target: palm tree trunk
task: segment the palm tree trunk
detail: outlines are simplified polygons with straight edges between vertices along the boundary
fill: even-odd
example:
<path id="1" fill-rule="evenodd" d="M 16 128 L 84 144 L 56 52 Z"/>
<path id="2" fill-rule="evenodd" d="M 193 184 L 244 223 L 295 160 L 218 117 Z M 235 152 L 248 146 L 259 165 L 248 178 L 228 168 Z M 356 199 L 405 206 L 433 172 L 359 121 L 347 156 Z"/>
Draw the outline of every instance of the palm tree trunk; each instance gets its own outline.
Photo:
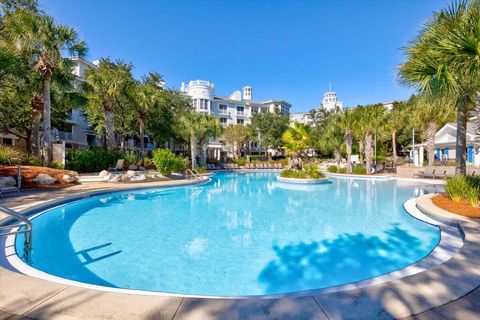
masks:
<path id="1" fill-rule="evenodd" d="M 33 114 L 33 127 L 32 134 L 33 154 L 36 156 L 40 156 L 40 126 L 42 114 L 39 112 L 34 111 Z"/>
<path id="2" fill-rule="evenodd" d="M 349 132 L 348 131 L 345 135 L 345 141 L 347 157 L 347 173 L 351 173 L 352 171 L 351 157 L 353 140 L 352 138 L 352 134 Z"/>
<path id="3" fill-rule="evenodd" d="M 335 159 L 335 161 L 337 165 L 337 172 L 340 167 L 341 153 L 339 149 L 335 149 L 334 153 Z"/>
<path id="4" fill-rule="evenodd" d="M 26 128 L 25 133 L 26 151 L 28 155 L 30 155 L 32 151 L 32 131 L 31 129 L 27 129 Z"/>
<path id="5" fill-rule="evenodd" d="M 51 156 L 52 158 L 51 149 L 51 109 L 50 86 L 50 81 L 49 77 L 44 79 L 43 96 L 44 107 L 43 114 L 43 131 L 45 150 L 45 154 L 44 163 L 47 167 L 51 162 Z"/>
<path id="6" fill-rule="evenodd" d="M 106 139 L 106 146 L 108 150 L 114 150 L 116 146 L 115 138 L 114 123 L 114 112 L 107 110 L 105 110 L 105 114 L 104 115 L 105 119 Z"/>
<path id="7" fill-rule="evenodd" d="M 435 139 L 435 135 L 437 131 L 437 124 L 433 121 L 428 121 L 425 126 L 426 144 L 428 163 L 429 166 L 433 166 L 435 161 L 435 145 L 434 147 Z"/>
<path id="8" fill-rule="evenodd" d="M 371 174 L 372 170 L 372 157 L 373 139 L 372 132 L 370 131 L 368 131 L 365 136 L 365 154 L 366 166 L 366 170 L 367 174 Z"/>
<path id="9" fill-rule="evenodd" d="M 466 161 L 464 153 L 465 153 L 466 145 L 466 108 L 463 106 L 457 106 L 457 124 L 456 147 L 456 175 L 466 175 Z"/>
<path id="10" fill-rule="evenodd" d="M 392 143 L 392 157 L 394 162 L 398 161 L 397 160 L 397 152 L 396 147 L 397 149 L 396 139 L 396 135 L 397 131 L 395 130 L 394 129 L 391 133 Z"/>
<path id="11" fill-rule="evenodd" d="M 145 125 L 143 117 L 140 117 L 140 139 L 140 150 L 141 166 L 144 166 L 145 152 L 144 135 L 145 137 Z"/>
<path id="12" fill-rule="evenodd" d="M 364 157 L 364 140 L 360 139 L 359 140 L 359 159 L 361 164 L 363 165 Z"/>
<path id="13" fill-rule="evenodd" d="M 197 146 L 196 139 L 195 135 L 192 134 L 190 138 L 191 159 L 192 163 L 192 169 L 195 169 L 197 166 L 196 160 L 197 154 Z"/>

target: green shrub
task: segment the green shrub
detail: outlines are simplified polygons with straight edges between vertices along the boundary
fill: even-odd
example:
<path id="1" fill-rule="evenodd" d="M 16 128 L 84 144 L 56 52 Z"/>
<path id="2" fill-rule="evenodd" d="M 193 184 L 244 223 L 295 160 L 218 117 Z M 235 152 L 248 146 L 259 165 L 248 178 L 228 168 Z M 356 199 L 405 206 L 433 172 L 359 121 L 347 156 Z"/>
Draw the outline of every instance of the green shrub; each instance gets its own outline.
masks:
<path id="1" fill-rule="evenodd" d="M 347 169 L 345 168 L 339 168 L 338 171 L 338 173 L 345 174 L 347 171 Z"/>
<path id="2" fill-rule="evenodd" d="M 37 156 L 24 154 L 21 161 L 23 165 L 36 166 L 43 166 L 43 160 L 42 158 Z"/>
<path id="3" fill-rule="evenodd" d="M 97 149 L 92 149 L 88 150 L 69 151 L 66 155 L 65 168 L 82 173 L 87 172 L 97 172 L 108 169 L 110 166 L 114 166 L 119 159 L 125 159 L 125 155 L 123 152 L 113 151 L 105 151 Z"/>
<path id="4" fill-rule="evenodd" d="M 236 162 L 239 166 L 243 166 L 246 165 L 247 161 L 245 158 L 239 158 Z"/>
<path id="5" fill-rule="evenodd" d="M 0 164 L 7 165 L 9 165 L 20 164 L 22 157 L 22 156 L 21 152 L 11 147 L 7 146 L 0 145 Z"/>
<path id="6" fill-rule="evenodd" d="M 360 166 L 356 166 L 352 168 L 352 173 L 357 174 L 366 174 L 366 167 L 364 166 L 358 165 Z"/>
<path id="7" fill-rule="evenodd" d="M 210 172 L 206 169 L 202 167 L 200 167 L 196 169 L 197 172 L 201 174 L 207 173 Z"/>
<path id="8" fill-rule="evenodd" d="M 59 169 L 64 169 L 64 164 L 62 162 L 58 161 L 52 161 L 49 166 L 50 168 Z"/>
<path id="9" fill-rule="evenodd" d="M 464 199 L 469 201 L 473 206 L 478 207 L 480 199 L 480 177 L 460 176 L 454 176 L 456 177 L 447 178 L 445 187 L 448 197 L 454 201 L 457 202 Z"/>
<path id="10" fill-rule="evenodd" d="M 308 169 L 303 171 L 291 169 L 285 170 L 280 173 L 280 176 L 285 178 L 306 179 L 318 179 L 325 178 L 325 175 L 321 172 L 315 169 L 316 170 L 314 170 L 310 168 Z"/>
<path id="11" fill-rule="evenodd" d="M 171 151 L 167 149 L 156 149 L 153 153 L 153 162 L 160 173 L 165 176 L 170 176 L 173 171 L 181 172 L 185 171 L 187 167 L 187 163 L 185 159 L 181 157 L 177 156 Z"/>
<path id="12" fill-rule="evenodd" d="M 337 166 L 335 165 L 331 165 L 327 167 L 327 171 L 331 173 L 337 173 L 338 169 L 337 171 Z"/>
<path id="13" fill-rule="evenodd" d="M 127 151 L 129 152 L 125 152 L 124 158 L 126 167 L 127 166 L 132 165 L 140 165 L 140 160 L 136 152 L 132 151 Z"/>

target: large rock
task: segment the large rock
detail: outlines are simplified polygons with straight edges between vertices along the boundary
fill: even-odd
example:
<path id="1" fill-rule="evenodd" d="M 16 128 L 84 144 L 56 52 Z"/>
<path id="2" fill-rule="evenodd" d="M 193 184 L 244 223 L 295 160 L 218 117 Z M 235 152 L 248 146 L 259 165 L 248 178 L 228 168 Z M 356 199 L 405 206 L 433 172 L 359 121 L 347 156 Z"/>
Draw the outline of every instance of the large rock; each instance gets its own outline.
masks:
<path id="1" fill-rule="evenodd" d="M 109 181 L 114 175 L 110 173 L 109 173 L 106 175 L 102 176 L 102 181 Z"/>
<path id="2" fill-rule="evenodd" d="M 132 164 L 130 165 L 129 165 L 128 169 L 131 170 L 137 170 L 138 167 L 136 165 Z"/>
<path id="3" fill-rule="evenodd" d="M 110 172 L 106 171 L 108 170 L 104 170 L 100 172 L 99 175 L 101 177 L 106 177 L 110 175 Z"/>
<path id="4" fill-rule="evenodd" d="M 0 177 L 0 187 L 16 186 L 16 182 L 15 178 L 8 176 L 4 177 Z"/>
<path id="5" fill-rule="evenodd" d="M 64 174 L 62 178 L 62 180 L 66 183 L 74 183 L 78 180 L 77 179 L 75 176 L 67 175 L 69 174 Z"/>
<path id="6" fill-rule="evenodd" d="M 57 181 L 49 175 L 48 174 L 44 174 L 40 173 L 42 174 L 38 174 L 32 181 L 38 184 L 43 185 L 50 185 L 55 183 Z"/>
<path id="7" fill-rule="evenodd" d="M 110 176 L 112 176 L 109 182 L 126 182 L 130 180 L 130 177 L 126 174 L 113 174 Z"/>

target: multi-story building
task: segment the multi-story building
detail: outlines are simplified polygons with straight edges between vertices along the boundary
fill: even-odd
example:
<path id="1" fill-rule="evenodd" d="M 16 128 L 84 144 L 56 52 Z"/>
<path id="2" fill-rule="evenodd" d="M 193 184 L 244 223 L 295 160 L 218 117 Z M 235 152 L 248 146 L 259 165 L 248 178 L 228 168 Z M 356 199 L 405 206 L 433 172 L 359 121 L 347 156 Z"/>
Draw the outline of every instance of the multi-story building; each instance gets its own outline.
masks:
<path id="1" fill-rule="evenodd" d="M 214 84 L 208 81 L 200 80 L 197 80 L 188 82 L 188 85 L 182 83 L 180 91 L 191 99 L 192 104 L 196 111 L 216 116 L 220 119 L 220 123 L 224 126 L 232 124 L 247 124 L 251 123 L 251 118 L 254 113 L 260 113 L 273 112 L 276 110 L 280 111 L 283 115 L 288 116 L 291 104 L 283 100 L 269 99 L 271 100 L 257 101 L 253 100 L 253 89 L 249 86 L 245 86 L 241 91 L 237 90 L 228 96 L 220 96 L 215 94 L 215 89 Z"/>
<path id="2" fill-rule="evenodd" d="M 320 107 L 312 108 L 312 110 L 319 110 L 322 108 L 327 111 L 330 112 L 336 111 L 338 109 L 343 110 L 343 103 L 337 97 L 336 92 L 331 90 L 324 93 L 322 102 Z M 290 114 L 290 123 L 297 122 L 309 125 L 313 125 L 314 123 L 312 116 L 312 112 L 299 112 Z"/>
<path id="3" fill-rule="evenodd" d="M 245 125 L 250 124 L 252 116 L 256 113 L 279 112 L 283 115 L 288 116 L 291 104 L 283 100 L 272 99 L 261 101 L 257 101 L 253 99 L 253 88 L 249 86 L 245 86 L 241 91 L 237 90 L 228 96 L 215 95 L 215 88 L 214 84 L 208 81 L 200 80 L 189 81 L 188 85 L 182 82 L 180 92 L 191 100 L 194 108 L 197 112 L 209 114 L 219 118 L 220 122 L 223 127 L 236 124 Z M 218 139 L 209 143 L 207 151 L 210 158 L 220 159 L 222 152 L 228 152 L 221 140 Z M 254 144 L 250 146 L 250 151 L 254 153 L 264 151 L 258 146 Z"/>

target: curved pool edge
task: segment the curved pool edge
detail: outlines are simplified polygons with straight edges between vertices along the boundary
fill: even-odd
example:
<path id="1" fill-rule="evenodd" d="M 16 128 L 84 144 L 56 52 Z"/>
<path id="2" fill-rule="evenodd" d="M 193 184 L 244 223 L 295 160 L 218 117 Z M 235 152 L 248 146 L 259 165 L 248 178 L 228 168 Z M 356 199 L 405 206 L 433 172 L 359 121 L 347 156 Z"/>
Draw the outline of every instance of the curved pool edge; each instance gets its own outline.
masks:
<path id="1" fill-rule="evenodd" d="M 267 299 L 290 298 L 335 293 L 364 288 L 386 283 L 397 280 L 423 272 L 450 259 L 461 247 L 463 243 L 460 229 L 447 225 L 424 214 L 416 207 L 415 202 L 417 198 L 413 198 L 403 203 L 407 213 L 417 219 L 440 228 L 440 240 L 436 247 L 424 258 L 405 267 L 388 273 L 371 278 L 341 285 L 324 288 L 277 294 L 262 295 L 232 296 L 194 295 L 164 292 L 118 288 L 84 283 L 55 276 L 31 267 L 18 257 L 15 247 L 15 235 L 7 237 L 5 244 L 4 256 L 11 269 L 26 275 L 36 278 L 46 280 L 60 284 L 82 288 L 108 292 L 140 295 L 180 297 L 211 299 L 226 299 L 230 300 L 241 299 Z M 113 189 L 89 192 L 80 196 L 74 196 L 41 206 L 30 208 L 27 215 L 31 219 L 55 207 L 79 200 L 107 193 L 135 191 L 146 189 L 142 187 L 126 189 Z M 181 187 L 187 185 L 176 185 L 159 188 L 172 188 Z M 200 183 L 208 183 L 207 180 Z M 148 187 L 154 189 L 159 187 Z M 0 264 L 2 260 L 0 255 Z"/>
<path id="2" fill-rule="evenodd" d="M 48 319 L 65 313 L 70 317 L 83 318 L 87 315 L 91 318 L 100 318 L 108 314 L 120 319 L 143 318 L 151 318 L 153 314 L 162 314 L 170 319 L 179 318 L 191 319 L 227 317 L 234 313 L 243 317 L 256 316 L 261 318 L 299 315 L 304 318 L 365 318 L 371 319 L 380 317 L 389 318 L 403 318 L 422 313 L 439 307 L 453 301 L 459 301 L 480 285 L 480 271 L 477 266 L 480 262 L 480 224 L 474 221 L 460 222 L 457 225 L 464 238 L 464 245 L 447 261 L 422 272 L 393 281 L 346 291 L 313 295 L 295 299 L 283 298 L 271 300 L 260 300 L 254 299 L 250 301 L 231 299 L 200 299 L 185 297 L 143 295 L 110 292 L 103 290 L 93 290 L 74 286 L 62 285 L 8 270 L 2 263 L 4 251 L 0 249 L 0 273 L 4 284 L 9 283 L 18 285 L 21 289 L 5 287 L 2 291 L 4 299 L 0 299 L 0 310 L 6 314 L 24 316 L 34 319 Z M 38 287 L 42 287 L 43 291 L 39 292 Z M 81 299 L 90 297 L 95 299 Z M 31 291 L 24 288 L 35 289 Z M 419 182 L 414 179 L 406 179 Z"/>

